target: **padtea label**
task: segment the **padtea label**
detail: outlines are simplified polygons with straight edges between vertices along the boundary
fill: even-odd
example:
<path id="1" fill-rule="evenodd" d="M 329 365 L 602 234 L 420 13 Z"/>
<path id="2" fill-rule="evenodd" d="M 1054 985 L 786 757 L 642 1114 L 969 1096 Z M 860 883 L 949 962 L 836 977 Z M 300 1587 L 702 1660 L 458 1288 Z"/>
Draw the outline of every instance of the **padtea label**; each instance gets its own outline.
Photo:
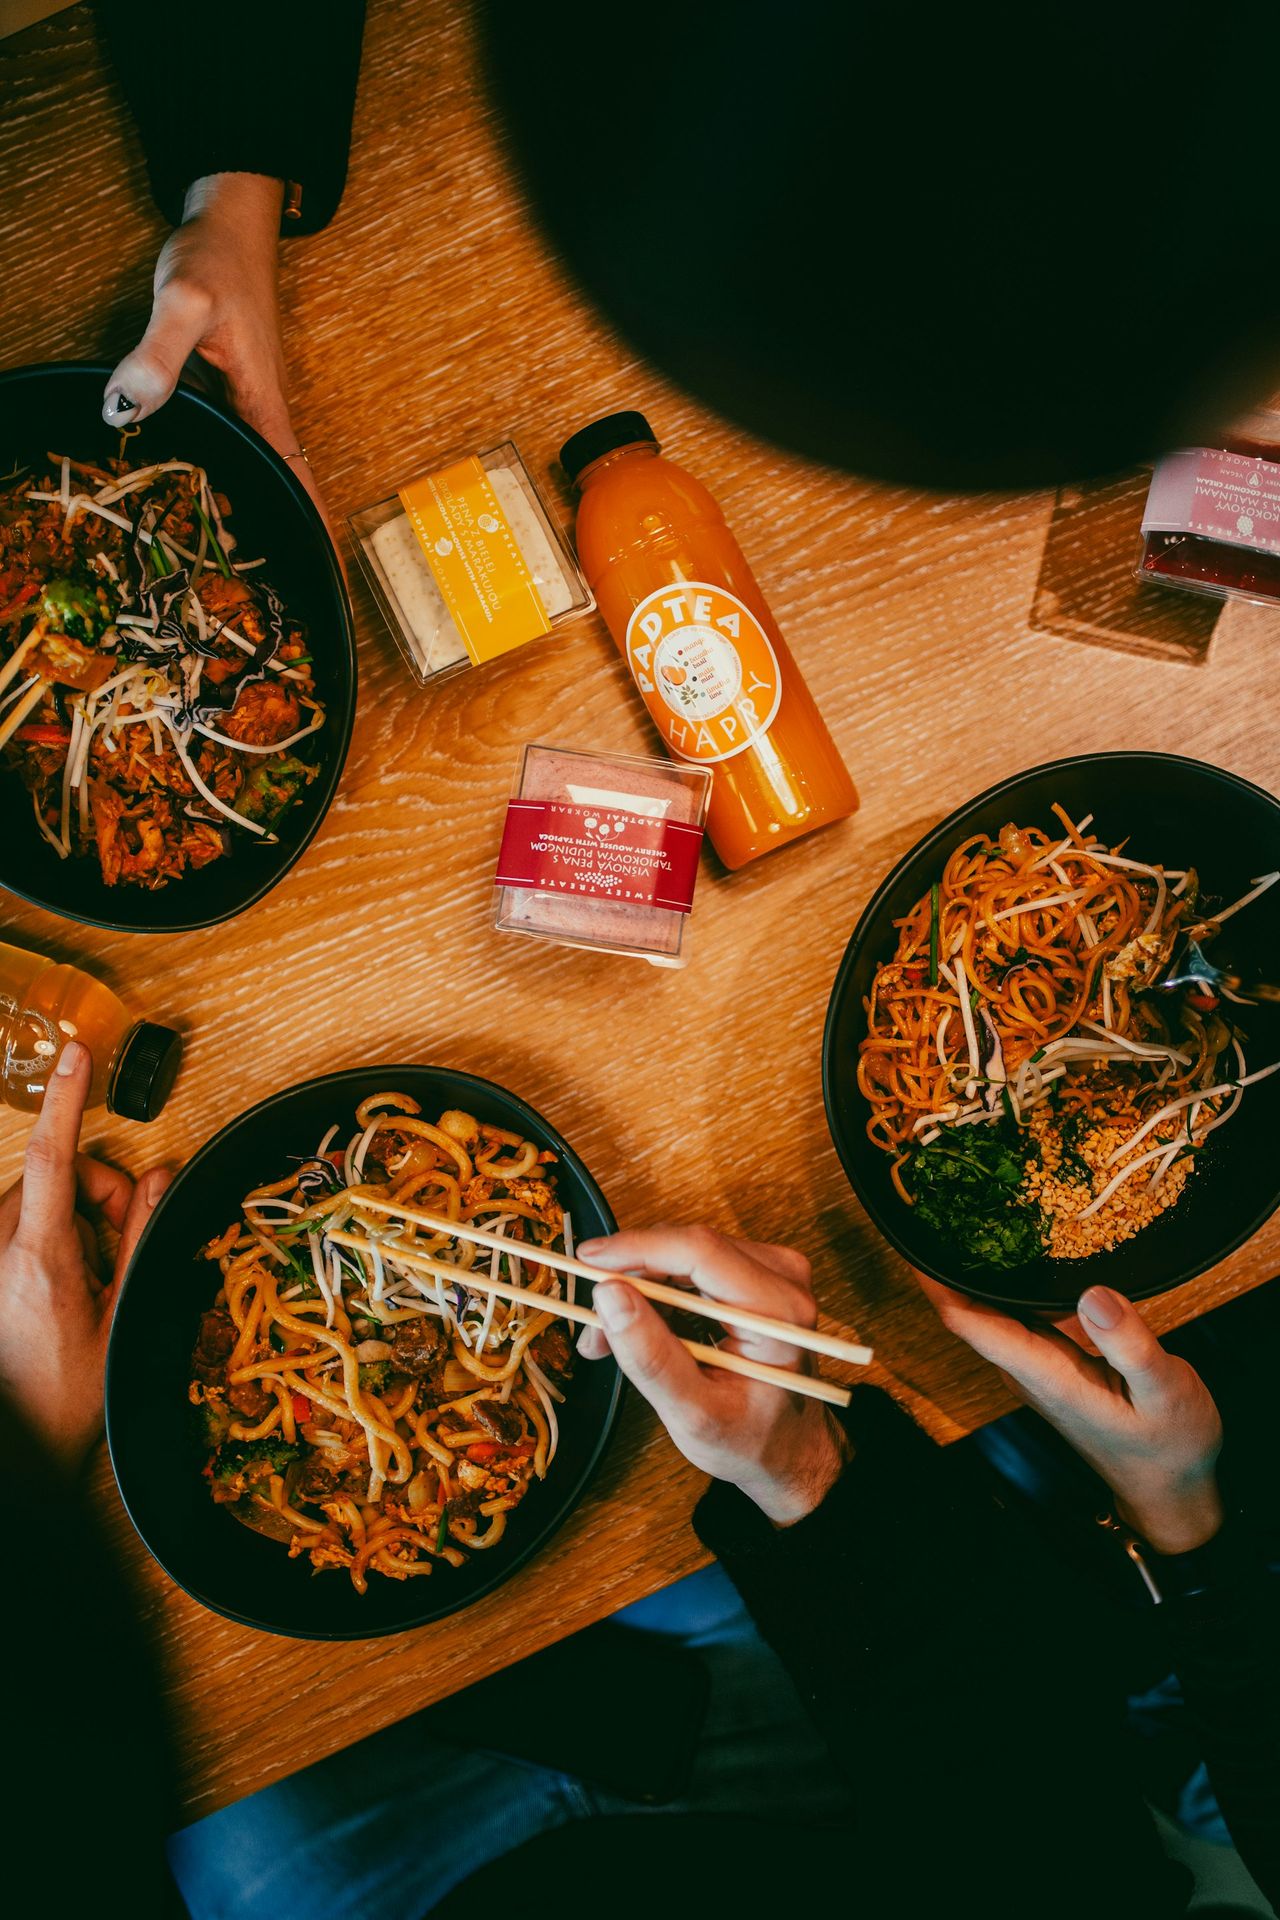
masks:
<path id="1" fill-rule="evenodd" d="M 701 764 L 726 760 L 751 748 L 767 731 L 776 717 L 782 693 L 778 659 L 759 621 L 739 599 L 722 587 L 695 581 L 660 588 L 636 605 L 628 624 L 625 649 L 633 677 L 668 748 L 679 757 Z"/>

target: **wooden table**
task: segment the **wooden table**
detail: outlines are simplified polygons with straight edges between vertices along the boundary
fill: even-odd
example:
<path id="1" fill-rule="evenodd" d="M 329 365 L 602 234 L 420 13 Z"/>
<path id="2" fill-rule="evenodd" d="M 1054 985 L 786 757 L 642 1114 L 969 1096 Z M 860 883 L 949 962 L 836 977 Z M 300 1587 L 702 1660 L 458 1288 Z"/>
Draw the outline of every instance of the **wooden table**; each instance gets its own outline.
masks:
<path id="1" fill-rule="evenodd" d="M 215 932 L 160 938 L 108 935 L 7 901 L 7 936 L 98 970 L 146 1012 L 184 1027 L 189 1051 L 176 1098 L 149 1129 L 95 1117 L 88 1144 L 133 1169 L 183 1158 L 241 1108 L 295 1079 L 376 1058 L 452 1063 L 517 1088 L 562 1128 L 597 1174 L 624 1223 L 681 1217 L 802 1245 L 812 1257 L 824 1312 L 876 1345 L 874 1375 L 942 1442 L 1000 1415 L 1011 1403 L 996 1375 L 948 1336 L 851 1196 L 827 1136 L 819 1086 L 819 1043 L 828 990 L 855 914 L 887 867 L 946 811 L 1019 766 L 1086 749 L 1143 748 L 1190 751 L 1264 783 L 1273 777 L 1280 619 L 1235 607 L 1213 624 L 1200 606 L 1128 582 L 1136 518 L 1111 495 L 950 500 L 844 479 L 777 453 L 707 414 L 631 358 L 566 281 L 521 213 L 474 70 L 465 6 L 372 0 L 348 194 L 330 230 L 285 244 L 282 271 L 295 416 L 335 516 L 382 497 L 437 453 L 513 431 L 543 476 L 567 432 L 607 410 L 638 405 L 724 504 L 863 792 L 858 818 L 733 876 L 704 871 L 687 974 L 501 939 L 487 924 L 501 807 L 526 740 L 651 751 L 648 720 L 598 619 L 426 695 L 415 687 L 359 589 L 360 715 L 342 788 L 310 853 L 266 902 Z M 103 1462 L 100 1487 L 167 1664 L 192 1818 L 247 1793 L 694 1569 L 704 1558 L 688 1522 L 701 1482 L 634 1400 L 594 1487 L 549 1550 L 495 1597 L 439 1626 L 380 1642 L 323 1647 L 262 1637 L 207 1613 L 168 1583 L 131 1534 Z M 87 10 L 79 7 L 0 45 L 0 219 L 6 280 L 0 362 L 119 355 L 141 332 L 162 225 Z M 1170 1328 L 1270 1277 L 1280 1261 L 1280 1221 L 1210 1274 L 1151 1305 L 1153 1324 Z M 0 1178 L 17 1175 L 26 1127 L 12 1115 L 0 1123 Z M 1102 631 L 1155 651 L 1150 661 L 1056 635 Z"/>

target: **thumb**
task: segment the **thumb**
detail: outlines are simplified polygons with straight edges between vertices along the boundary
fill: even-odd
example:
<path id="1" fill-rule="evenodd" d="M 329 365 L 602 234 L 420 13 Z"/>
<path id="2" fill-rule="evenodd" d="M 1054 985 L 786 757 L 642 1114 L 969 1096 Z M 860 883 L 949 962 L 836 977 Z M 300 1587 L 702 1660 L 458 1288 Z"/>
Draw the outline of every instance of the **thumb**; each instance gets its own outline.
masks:
<path id="1" fill-rule="evenodd" d="M 1078 1304 L 1079 1321 L 1102 1356 L 1124 1377 L 1136 1404 L 1150 1406 L 1161 1399 L 1174 1363 L 1134 1306 L 1123 1296 L 1104 1286 L 1093 1286 L 1082 1295 Z"/>
<path id="2" fill-rule="evenodd" d="M 139 345 L 119 362 L 107 382 L 102 413 L 107 424 L 116 427 L 135 423 L 156 412 L 172 395 L 187 359 L 203 337 L 209 320 L 209 303 L 203 292 L 174 280 L 159 289 L 154 300 L 150 321 Z"/>
<path id="3" fill-rule="evenodd" d="M 142 1233 L 149 1222 L 161 1197 L 171 1182 L 172 1175 L 164 1168 L 156 1168 L 144 1176 L 136 1185 L 122 1225 L 115 1263 L 113 1284 L 117 1286 L 124 1278 Z"/>
<path id="4" fill-rule="evenodd" d="M 647 1300 L 621 1280 L 596 1281 L 592 1299 L 603 1323 L 614 1358 L 622 1371 L 652 1406 L 668 1429 L 681 1425 L 696 1405 L 705 1399 L 706 1385 L 698 1366 Z"/>

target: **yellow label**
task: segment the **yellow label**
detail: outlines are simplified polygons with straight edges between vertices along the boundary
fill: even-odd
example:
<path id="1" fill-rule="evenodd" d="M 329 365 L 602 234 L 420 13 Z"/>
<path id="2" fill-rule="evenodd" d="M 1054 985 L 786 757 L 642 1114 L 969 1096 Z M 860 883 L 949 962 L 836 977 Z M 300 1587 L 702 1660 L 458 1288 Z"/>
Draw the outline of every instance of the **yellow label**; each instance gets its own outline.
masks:
<path id="1" fill-rule="evenodd" d="M 551 624 L 529 568 L 480 459 L 470 455 L 449 467 L 422 477 L 400 491 L 399 496 L 446 605 L 473 662 L 479 664 L 550 631 Z"/>

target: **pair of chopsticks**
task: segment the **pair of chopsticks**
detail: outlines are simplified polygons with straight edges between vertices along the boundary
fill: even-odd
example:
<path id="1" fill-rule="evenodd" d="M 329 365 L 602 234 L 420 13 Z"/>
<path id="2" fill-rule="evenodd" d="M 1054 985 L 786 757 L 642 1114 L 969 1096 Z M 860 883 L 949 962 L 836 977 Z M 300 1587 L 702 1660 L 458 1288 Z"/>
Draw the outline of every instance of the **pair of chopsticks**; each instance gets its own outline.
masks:
<path id="1" fill-rule="evenodd" d="M 595 1281 L 620 1279 L 653 1302 L 696 1314 L 809 1351 L 862 1366 L 874 1358 L 868 1346 L 770 1317 L 747 1308 L 651 1280 L 598 1267 L 575 1258 L 414 1208 L 362 1193 L 353 1197 L 358 1207 L 513 1256 L 525 1262 Z M 582 1325 L 602 1327 L 599 1313 L 585 1304 L 556 1299 L 484 1273 L 448 1265 L 412 1247 L 331 1229 L 326 1237 L 335 1244 L 370 1253 L 376 1245 L 380 1255 L 453 1284 L 531 1307 Z M 698 1362 L 833 1405 L 849 1405 L 850 1390 L 819 1378 L 686 1340 L 680 1342 Z"/>

